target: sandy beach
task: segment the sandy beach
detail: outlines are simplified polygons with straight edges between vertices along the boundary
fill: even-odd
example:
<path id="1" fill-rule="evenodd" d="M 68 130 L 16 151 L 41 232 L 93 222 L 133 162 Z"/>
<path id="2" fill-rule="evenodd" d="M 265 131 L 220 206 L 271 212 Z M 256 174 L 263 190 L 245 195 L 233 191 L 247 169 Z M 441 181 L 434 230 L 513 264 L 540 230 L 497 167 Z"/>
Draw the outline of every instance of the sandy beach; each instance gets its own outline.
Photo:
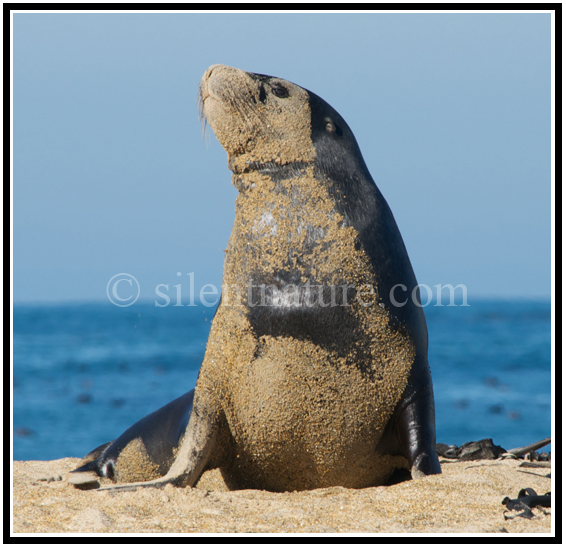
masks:
<path id="1" fill-rule="evenodd" d="M 14 461 L 13 466 L 13 533 L 202 533 L 350 533 L 488 533 L 501 534 L 512 533 L 551 534 L 551 508 L 533 509 L 534 519 L 518 517 L 519 512 L 506 510 L 502 502 L 504 497 L 516 498 L 520 489 L 530 487 L 541 495 L 551 490 L 550 469 L 520 468 L 521 461 L 486 461 L 464 462 L 441 461 L 443 474 L 389 486 L 360 489 L 330 488 L 299 492 L 275 493 L 256 490 L 228 491 L 218 471 L 207 472 L 196 487 L 182 489 L 169 486 L 162 490 L 150 489 L 119 493 L 77 489 L 65 481 L 66 474 L 82 460 L 68 458 L 52 461 Z M 61 476 L 60 480 L 46 481 L 42 479 Z M 103 485 L 111 485 L 110 481 L 102 480 Z"/>

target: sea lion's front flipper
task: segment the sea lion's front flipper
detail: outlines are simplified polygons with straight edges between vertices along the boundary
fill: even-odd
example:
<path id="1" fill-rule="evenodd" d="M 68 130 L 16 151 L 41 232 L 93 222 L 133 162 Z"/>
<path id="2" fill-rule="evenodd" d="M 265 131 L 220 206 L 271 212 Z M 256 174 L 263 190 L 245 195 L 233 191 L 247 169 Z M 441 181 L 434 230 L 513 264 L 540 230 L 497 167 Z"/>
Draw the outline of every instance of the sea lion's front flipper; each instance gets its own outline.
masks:
<path id="1" fill-rule="evenodd" d="M 403 396 L 397 407 L 398 411 L 394 415 L 394 426 L 395 436 L 401 453 L 408 461 L 412 478 L 416 479 L 427 475 L 440 474 L 441 469 L 436 450 L 435 419 L 434 401 L 432 384 L 428 364 L 423 361 L 413 367 L 408 383 Z"/>

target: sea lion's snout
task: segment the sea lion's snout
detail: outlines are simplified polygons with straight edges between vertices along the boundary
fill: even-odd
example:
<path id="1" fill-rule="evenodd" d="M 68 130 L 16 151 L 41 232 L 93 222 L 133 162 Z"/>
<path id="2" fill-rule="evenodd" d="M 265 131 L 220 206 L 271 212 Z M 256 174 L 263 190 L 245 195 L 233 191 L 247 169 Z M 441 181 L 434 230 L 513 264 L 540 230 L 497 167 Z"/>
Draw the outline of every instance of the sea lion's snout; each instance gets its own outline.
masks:
<path id="1" fill-rule="evenodd" d="M 199 118 L 201 122 L 206 123 L 207 117 L 204 108 L 205 101 L 210 97 L 209 84 L 213 71 L 220 69 L 225 66 L 220 64 L 216 64 L 211 66 L 206 70 L 199 83 L 198 101 L 199 113 Z"/>
<path id="2" fill-rule="evenodd" d="M 308 91 L 288 81 L 261 74 L 251 73 L 217 63 L 208 68 L 201 79 L 199 93 L 199 104 L 201 115 L 211 127 L 220 143 L 227 153 L 230 169 L 238 174 L 248 169 L 250 165 L 264 165 L 269 164 L 282 165 L 299 162 L 307 163 L 314 161 L 316 154 L 311 137 L 311 111 Z"/>
<path id="3" fill-rule="evenodd" d="M 203 76 L 203 80 L 205 80 L 209 78 L 212 73 L 215 69 L 225 68 L 229 68 L 224 65 L 220 64 L 214 64 L 209 67 L 205 72 Z"/>
<path id="4" fill-rule="evenodd" d="M 199 86 L 199 98 L 202 104 L 211 94 L 216 98 L 221 98 L 221 89 L 218 89 L 227 78 L 227 74 L 222 74 L 220 73 L 241 72 L 236 69 L 220 64 L 216 64 L 209 67 L 202 76 Z"/>

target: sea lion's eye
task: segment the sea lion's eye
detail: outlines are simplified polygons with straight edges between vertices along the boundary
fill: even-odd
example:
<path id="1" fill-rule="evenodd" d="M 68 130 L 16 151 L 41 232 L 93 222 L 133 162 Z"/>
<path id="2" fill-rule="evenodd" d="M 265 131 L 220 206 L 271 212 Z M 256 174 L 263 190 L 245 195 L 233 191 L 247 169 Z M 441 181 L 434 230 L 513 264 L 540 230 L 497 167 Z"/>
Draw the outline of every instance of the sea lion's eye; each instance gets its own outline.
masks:
<path id="1" fill-rule="evenodd" d="M 289 97 L 289 93 L 287 89 L 283 86 L 278 84 L 274 84 L 271 88 L 274 95 L 275 95 L 280 98 L 284 98 Z"/>

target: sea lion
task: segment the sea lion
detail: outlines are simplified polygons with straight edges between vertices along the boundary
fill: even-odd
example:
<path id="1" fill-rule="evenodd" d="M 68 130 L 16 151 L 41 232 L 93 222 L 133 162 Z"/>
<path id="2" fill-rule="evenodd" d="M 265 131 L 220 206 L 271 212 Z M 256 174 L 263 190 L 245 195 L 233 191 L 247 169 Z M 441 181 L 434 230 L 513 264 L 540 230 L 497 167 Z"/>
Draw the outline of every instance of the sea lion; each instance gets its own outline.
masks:
<path id="1" fill-rule="evenodd" d="M 227 154 L 233 183 L 238 190 L 235 221 L 225 256 L 222 298 L 214 318 L 194 394 L 190 418 L 179 446 L 170 440 L 166 454 L 178 453 L 166 476 L 154 480 L 110 487 L 114 489 L 134 489 L 140 486 L 194 486 L 205 469 L 219 468 L 230 487 L 288 491 L 334 486 L 356 488 L 384 484 L 395 468 L 408 468 L 413 478 L 441 472 L 435 449 L 434 401 L 428 359 L 428 336 L 415 276 L 393 215 L 369 173 L 352 132 L 340 115 L 316 94 L 282 79 L 215 64 L 206 71 L 200 83 L 199 98 L 202 112 Z M 101 462 L 111 460 L 119 469 L 125 441 L 149 462 L 162 453 L 147 445 L 147 429 L 158 427 L 159 420 L 146 418 L 89 463 L 91 473 L 105 475 Z M 417 296 L 398 307 L 392 291 L 401 283 Z M 160 411 L 162 420 L 169 413 L 168 425 L 183 422 L 188 414 L 181 408 Z M 161 472 L 160 462 L 147 467 L 147 479 Z"/>

